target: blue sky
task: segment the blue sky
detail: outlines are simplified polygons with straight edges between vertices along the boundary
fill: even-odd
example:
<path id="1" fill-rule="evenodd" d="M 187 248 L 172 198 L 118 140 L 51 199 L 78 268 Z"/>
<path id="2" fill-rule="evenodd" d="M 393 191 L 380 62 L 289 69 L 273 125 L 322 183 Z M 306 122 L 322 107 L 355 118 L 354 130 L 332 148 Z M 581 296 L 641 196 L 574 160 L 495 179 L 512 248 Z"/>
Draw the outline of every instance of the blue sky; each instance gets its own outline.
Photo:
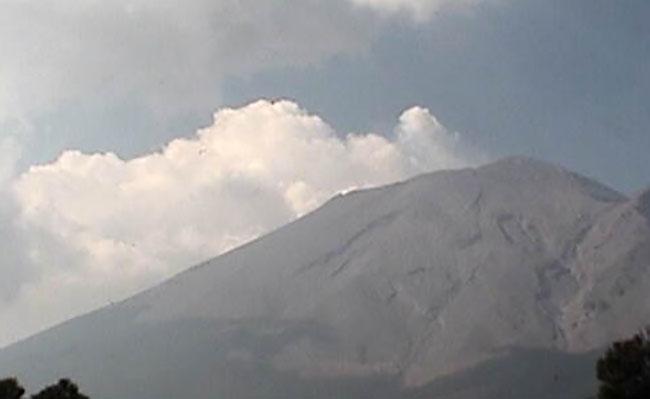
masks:
<path id="1" fill-rule="evenodd" d="M 344 130 L 362 130 L 377 127 L 386 131 L 395 115 L 413 103 L 429 107 L 446 126 L 470 136 L 495 156 L 525 154 L 557 162 L 598 178 L 618 189 L 630 192 L 650 185 L 650 35 L 650 3 L 642 1 L 598 1 L 522 0 L 483 9 L 470 16 L 454 15 L 417 26 L 399 20 L 388 23 L 368 54 L 354 57 L 341 57 L 314 68 L 299 71 L 278 70 L 259 74 L 253 78 L 225 82 L 233 103 L 243 102 L 260 94 L 295 98 Z"/>
<path id="2" fill-rule="evenodd" d="M 137 292 L 195 263 L 234 247 L 308 212 L 335 193 L 394 181 L 436 169 L 474 165 L 508 155 L 528 155 L 565 165 L 629 194 L 650 185 L 650 3 L 643 0 L 227 0 L 119 0 L 113 1 L 7 0 L 0 18 L 0 213 L 3 258 L 0 265 L 11 278 L 0 283 L 0 324 L 16 326 L 0 333 L 0 345 L 19 339 L 54 323 Z M 259 99 L 285 99 L 289 102 L 266 102 Z"/>

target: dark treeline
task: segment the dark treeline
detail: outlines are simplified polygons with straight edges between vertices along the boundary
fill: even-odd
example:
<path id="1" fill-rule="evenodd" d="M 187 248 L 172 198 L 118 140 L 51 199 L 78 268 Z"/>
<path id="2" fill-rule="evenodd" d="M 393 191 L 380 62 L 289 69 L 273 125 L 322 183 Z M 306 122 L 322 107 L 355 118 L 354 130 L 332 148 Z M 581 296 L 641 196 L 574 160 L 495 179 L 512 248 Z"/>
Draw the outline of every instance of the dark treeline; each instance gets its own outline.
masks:
<path id="1" fill-rule="evenodd" d="M 47 387 L 38 393 L 31 396 L 31 399 L 89 399 L 89 397 L 79 392 L 77 385 L 68 379 L 61 379 L 57 383 Z M 16 378 L 8 378 L 6 379 L 0 380 L 0 399 L 22 399 L 26 391 L 24 389 Z"/>
<path id="2" fill-rule="evenodd" d="M 650 399 L 650 328 L 646 328 L 630 339 L 614 343 L 598 361 L 596 367 L 597 377 L 600 383 L 598 395 L 598 399 Z"/>

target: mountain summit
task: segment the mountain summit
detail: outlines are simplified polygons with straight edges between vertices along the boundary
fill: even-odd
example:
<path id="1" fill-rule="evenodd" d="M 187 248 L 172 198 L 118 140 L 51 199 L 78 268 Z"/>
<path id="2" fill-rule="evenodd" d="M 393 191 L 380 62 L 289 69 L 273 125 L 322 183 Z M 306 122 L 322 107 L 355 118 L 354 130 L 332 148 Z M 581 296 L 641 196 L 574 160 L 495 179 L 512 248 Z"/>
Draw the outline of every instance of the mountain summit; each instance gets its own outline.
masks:
<path id="1" fill-rule="evenodd" d="M 592 357 L 607 343 L 632 333 L 650 320 L 650 230 L 648 193 L 630 199 L 594 181 L 553 165 L 526 158 L 509 158 L 479 168 L 437 172 L 389 186 L 338 195 L 316 211 L 264 237 L 185 272 L 124 302 L 76 319 L 0 351 L 0 374 L 17 375 L 36 387 L 62 376 L 71 377 L 97 398 L 388 398 L 554 398 L 584 397 L 592 392 Z"/>

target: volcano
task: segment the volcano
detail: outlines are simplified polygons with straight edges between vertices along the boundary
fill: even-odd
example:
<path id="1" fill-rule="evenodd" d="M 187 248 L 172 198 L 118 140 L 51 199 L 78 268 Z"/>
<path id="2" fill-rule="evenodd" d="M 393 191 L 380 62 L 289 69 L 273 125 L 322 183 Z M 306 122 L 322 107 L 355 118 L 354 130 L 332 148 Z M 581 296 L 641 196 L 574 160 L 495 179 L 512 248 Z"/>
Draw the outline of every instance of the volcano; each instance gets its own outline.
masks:
<path id="1" fill-rule="evenodd" d="M 72 320 L 0 351 L 0 375 L 17 375 L 27 386 L 43 386 L 61 377 L 73 378 L 92 398 L 152 399 L 156 398 L 309 399 L 521 398 L 538 399 L 587 398 L 595 392 L 594 360 L 611 341 L 631 335 L 650 320 L 650 190 L 629 198 L 584 176 L 541 161 L 516 156 L 477 168 L 435 172 L 393 185 L 338 195 L 315 211 L 255 241 L 188 270 L 155 287 L 122 302 Z"/>

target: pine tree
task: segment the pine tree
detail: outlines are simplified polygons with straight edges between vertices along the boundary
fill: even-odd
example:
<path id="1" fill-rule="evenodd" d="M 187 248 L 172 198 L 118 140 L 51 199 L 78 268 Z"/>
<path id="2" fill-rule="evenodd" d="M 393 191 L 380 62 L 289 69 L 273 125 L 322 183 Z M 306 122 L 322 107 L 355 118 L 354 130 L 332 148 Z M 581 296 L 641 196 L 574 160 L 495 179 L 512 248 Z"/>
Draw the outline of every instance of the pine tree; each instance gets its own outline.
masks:
<path id="1" fill-rule="evenodd" d="M 77 385 L 72 382 L 68 379 L 61 379 L 57 384 L 49 386 L 44 389 L 36 395 L 32 395 L 31 399 L 89 399 L 88 397 L 80 393 Z"/>
<path id="2" fill-rule="evenodd" d="M 26 390 L 21 386 L 16 378 L 9 378 L 0 380 L 0 399 L 18 399 L 22 398 Z"/>
<path id="3" fill-rule="evenodd" d="M 597 366 L 597 377 L 600 382 L 598 399 L 650 399 L 650 327 L 632 337 L 631 339 L 614 343 L 598 361 Z"/>

